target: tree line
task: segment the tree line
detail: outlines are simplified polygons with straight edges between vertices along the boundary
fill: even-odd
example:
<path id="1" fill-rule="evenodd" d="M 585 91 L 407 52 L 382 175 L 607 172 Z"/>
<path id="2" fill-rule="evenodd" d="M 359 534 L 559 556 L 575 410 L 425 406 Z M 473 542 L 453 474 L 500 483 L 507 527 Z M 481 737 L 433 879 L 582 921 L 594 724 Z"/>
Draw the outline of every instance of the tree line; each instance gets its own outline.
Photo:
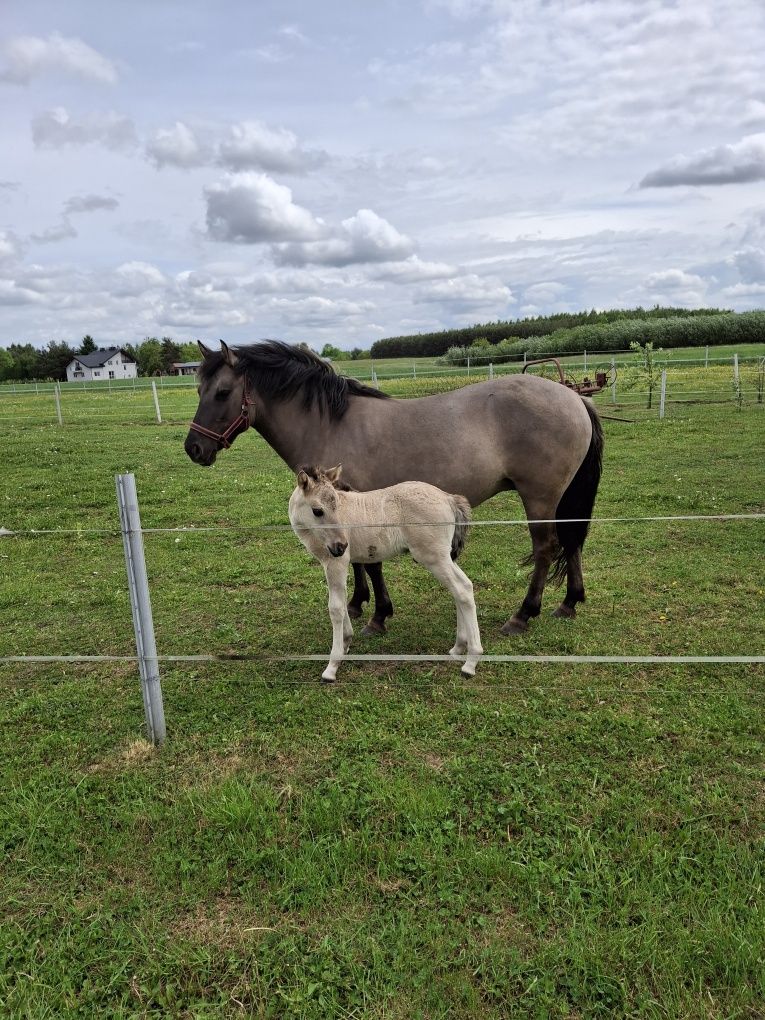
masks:
<path id="1" fill-rule="evenodd" d="M 470 358 L 473 363 L 519 359 L 526 355 L 531 358 L 549 355 L 623 351 L 650 343 L 656 348 L 698 347 L 765 342 L 765 311 L 734 312 L 626 319 L 576 326 L 566 329 L 559 329 L 542 336 L 524 339 L 510 338 L 492 345 L 481 338 L 469 346 L 452 346 L 439 360 L 443 363 L 465 366 Z"/>
<path id="2" fill-rule="evenodd" d="M 66 366 L 77 356 L 91 353 L 99 349 L 93 338 L 87 334 L 77 348 L 67 342 L 52 341 L 42 348 L 37 348 L 29 343 L 12 343 L 6 348 L 0 348 L 0 381 L 66 380 Z M 173 362 L 193 361 L 200 359 L 196 342 L 179 343 L 169 337 L 148 337 L 138 344 L 124 344 L 119 347 L 137 361 L 139 375 L 149 376 L 172 373 Z"/>
<path id="3" fill-rule="evenodd" d="M 42 348 L 37 348 L 29 343 L 12 343 L 6 348 L 0 347 L 0 381 L 21 381 L 66 380 L 66 366 L 77 356 L 91 353 L 99 349 L 93 338 L 88 334 L 76 348 L 67 342 L 52 341 Z M 147 337 L 139 344 L 123 344 L 118 346 L 137 361 L 139 376 L 151 376 L 173 373 L 173 363 L 199 361 L 200 355 L 196 341 L 179 343 L 166 336 L 161 338 Z M 322 356 L 335 361 L 356 360 L 369 357 L 369 351 L 357 347 L 349 351 L 342 350 L 331 344 L 325 344 L 321 352 Z"/>
<path id="4" fill-rule="evenodd" d="M 371 357 L 378 358 L 425 356 L 431 357 L 444 355 L 452 347 L 467 347 L 481 338 L 489 344 L 496 344 L 506 340 L 520 340 L 547 335 L 559 330 L 588 325 L 599 325 L 623 320 L 680 317 L 720 314 L 726 310 L 712 309 L 700 309 L 694 310 L 657 306 L 650 309 L 639 307 L 631 309 L 594 310 L 571 313 L 563 313 L 513 320 L 492 322 L 463 328 L 380 339 L 371 344 Z"/>

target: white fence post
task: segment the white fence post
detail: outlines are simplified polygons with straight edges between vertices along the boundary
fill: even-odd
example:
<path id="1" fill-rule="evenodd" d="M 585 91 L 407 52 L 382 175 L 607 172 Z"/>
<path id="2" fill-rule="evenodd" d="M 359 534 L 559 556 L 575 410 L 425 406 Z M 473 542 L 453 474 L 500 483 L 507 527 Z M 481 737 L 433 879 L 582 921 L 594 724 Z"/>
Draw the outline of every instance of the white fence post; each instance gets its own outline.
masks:
<path id="1" fill-rule="evenodd" d="M 155 381 L 152 379 L 152 389 L 155 408 L 157 421 L 158 423 L 162 422 L 157 390 Z"/>
<path id="2" fill-rule="evenodd" d="M 612 378 L 611 389 L 611 397 L 612 403 L 616 403 L 616 373 L 615 358 L 611 358 L 611 374 Z"/>
<path id="3" fill-rule="evenodd" d="M 493 363 L 489 362 L 489 371 L 488 376 L 490 380 L 494 378 L 494 374 Z"/>
<path id="4" fill-rule="evenodd" d="M 468 378 L 470 375 L 470 358 L 468 355 L 467 360 L 467 372 Z"/>
<path id="5" fill-rule="evenodd" d="M 705 348 L 705 361 L 704 365 L 706 369 L 708 366 L 709 351 L 709 347 L 708 344 Z"/>
<path id="6" fill-rule="evenodd" d="M 163 701 L 144 552 L 139 509 L 134 474 L 115 475 L 116 488 L 128 581 L 148 737 L 153 744 L 163 743 L 166 735 Z"/>
<path id="7" fill-rule="evenodd" d="M 413 378 L 417 379 L 416 378 L 416 363 L 413 363 Z"/>
<path id="8" fill-rule="evenodd" d="M 62 413 L 61 409 L 60 398 L 60 391 L 57 385 L 54 389 L 54 397 L 56 406 L 56 410 L 58 422 L 59 426 L 63 425 Z"/>
<path id="9" fill-rule="evenodd" d="M 733 368 L 734 382 L 737 389 L 739 388 L 740 378 L 739 373 L 739 369 L 738 354 L 734 352 L 733 359 Z"/>
<path id="10" fill-rule="evenodd" d="M 587 370 L 587 350 L 585 349 L 583 353 L 584 354 L 584 358 L 583 371 L 586 376 Z"/>
<path id="11" fill-rule="evenodd" d="M 661 375 L 660 405 L 659 410 L 659 418 L 662 419 L 665 417 L 666 384 L 666 369 L 663 369 Z"/>

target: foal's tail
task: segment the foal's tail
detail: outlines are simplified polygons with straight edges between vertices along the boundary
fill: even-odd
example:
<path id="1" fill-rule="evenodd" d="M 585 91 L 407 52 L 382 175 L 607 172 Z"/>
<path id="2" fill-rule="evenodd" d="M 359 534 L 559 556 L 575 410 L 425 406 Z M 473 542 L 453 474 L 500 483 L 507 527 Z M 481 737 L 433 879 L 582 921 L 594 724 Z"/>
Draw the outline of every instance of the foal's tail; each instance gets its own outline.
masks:
<path id="1" fill-rule="evenodd" d="M 451 546 L 451 559 L 456 560 L 462 551 L 467 537 L 468 527 L 471 517 L 471 508 L 469 502 L 462 495 L 450 495 L 451 504 L 454 515 L 455 528 Z"/>
<path id="2" fill-rule="evenodd" d="M 561 548 L 553 563 L 549 580 L 560 584 L 566 575 L 567 558 L 583 546 L 586 538 L 601 474 L 604 437 L 601 423 L 597 412 L 589 401 L 583 400 L 584 405 L 590 418 L 592 429 L 591 443 L 585 457 L 571 482 L 563 494 L 556 509 L 557 524 L 556 529 Z"/>

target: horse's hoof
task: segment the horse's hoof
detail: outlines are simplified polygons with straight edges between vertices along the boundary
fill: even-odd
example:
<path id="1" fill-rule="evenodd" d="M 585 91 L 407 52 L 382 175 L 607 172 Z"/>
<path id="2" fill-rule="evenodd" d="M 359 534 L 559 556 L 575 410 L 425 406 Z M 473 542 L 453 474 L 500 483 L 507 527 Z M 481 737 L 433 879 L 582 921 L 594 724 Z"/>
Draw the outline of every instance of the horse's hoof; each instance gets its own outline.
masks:
<path id="1" fill-rule="evenodd" d="M 322 683 L 331 683 L 335 682 L 336 678 L 336 673 L 333 671 L 325 670 L 321 677 Z"/>
<path id="2" fill-rule="evenodd" d="M 506 636 L 516 636 L 525 632 L 528 628 L 528 622 L 515 617 L 511 617 L 501 628 L 501 633 Z"/>
<path id="3" fill-rule="evenodd" d="M 575 607 L 567 606 L 564 602 L 552 612 L 552 616 L 557 618 L 570 619 L 576 617 L 576 611 Z"/>
<path id="4" fill-rule="evenodd" d="M 464 664 L 461 670 L 461 674 L 463 678 L 468 679 L 474 677 L 476 672 L 475 667 L 470 667 Z"/>
<path id="5" fill-rule="evenodd" d="M 362 613 L 362 609 L 352 604 L 348 604 L 347 608 L 348 616 L 352 619 L 357 619 L 361 617 Z"/>
<path id="6" fill-rule="evenodd" d="M 374 620 L 370 620 L 368 624 L 362 630 L 362 635 L 368 637 L 375 637 L 383 635 L 387 632 L 384 623 L 382 624 Z"/>

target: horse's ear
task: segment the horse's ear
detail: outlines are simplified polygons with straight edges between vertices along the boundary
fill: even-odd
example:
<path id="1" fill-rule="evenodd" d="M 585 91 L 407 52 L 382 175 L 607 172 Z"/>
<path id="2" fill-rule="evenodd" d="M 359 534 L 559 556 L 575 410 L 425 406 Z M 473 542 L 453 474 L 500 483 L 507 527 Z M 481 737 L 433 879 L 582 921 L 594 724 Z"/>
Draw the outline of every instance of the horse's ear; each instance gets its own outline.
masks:
<path id="1" fill-rule="evenodd" d="M 234 368 L 237 361 L 237 355 L 222 340 L 220 341 L 221 347 L 221 352 L 223 355 L 225 362 L 229 367 Z"/>
<path id="2" fill-rule="evenodd" d="M 301 489 L 305 491 L 310 487 L 311 481 L 308 475 L 304 470 L 300 470 L 297 475 L 297 482 Z"/>
<path id="3" fill-rule="evenodd" d="M 330 483 L 334 485 L 339 481 L 342 470 L 342 464 L 336 466 L 328 469 L 324 472 L 325 476 Z"/>
<path id="4" fill-rule="evenodd" d="M 208 348 L 200 341 L 198 339 L 197 343 L 201 354 L 204 359 L 207 359 L 213 352 Z"/>

